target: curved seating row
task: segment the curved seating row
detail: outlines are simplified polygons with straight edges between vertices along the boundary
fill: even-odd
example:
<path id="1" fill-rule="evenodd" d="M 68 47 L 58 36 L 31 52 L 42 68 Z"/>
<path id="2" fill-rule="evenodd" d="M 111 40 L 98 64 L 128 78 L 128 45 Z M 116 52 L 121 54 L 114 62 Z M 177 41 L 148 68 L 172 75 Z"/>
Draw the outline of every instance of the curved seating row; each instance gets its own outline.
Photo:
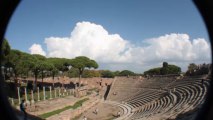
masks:
<path id="1" fill-rule="evenodd" d="M 117 81 L 111 90 L 111 94 L 114 91 L 118 92 L 118 97 L 110 96 L 108 99 L 115 101 L 117 105 L 123 108 L 124 114 L 118 119 L 133 120 L 144 120 L 148 119 L 152 120 L 157 119 L 175 119 L 178 115 L 189 111 L 195 109 L 199 109 L 199 106 L 201 106 L 205 100 L 205 98 L 209 85 L 208 79 L 203 82 L 199 79 L 194 79 L 186 78 L 178 80 L 171 78 L 173 79 L 166 78 L 166 82 L 162 84 L 163 78 L 159 79 L 151 79 L 142 81 L 140 80 L 132 82 L 132 80 L 125 79 L 125 82 L 119 83 L 123 81 Z M 126 85 L 133 83 L 134 85 Z M 133 86 L 135 85 L 138 87 Z"/>

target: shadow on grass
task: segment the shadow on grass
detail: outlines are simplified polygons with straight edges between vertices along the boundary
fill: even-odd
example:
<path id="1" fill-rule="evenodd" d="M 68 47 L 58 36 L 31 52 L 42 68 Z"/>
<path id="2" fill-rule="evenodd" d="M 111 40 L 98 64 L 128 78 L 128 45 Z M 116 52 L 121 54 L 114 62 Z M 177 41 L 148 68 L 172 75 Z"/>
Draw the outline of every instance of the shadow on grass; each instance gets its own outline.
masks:
<path id="1" fill-rule="evenodd" d="M 40 118 L 40 117 L 29 114 L 27 114 L 28 119 L 33 120 L 46 120 L 42 118 Z M 13 109 L 15 113 L 17 116 L 18 117 L 19 116 L 24 117 L 24 116 L 23 112 L 20 111 L 16 109 Z"/>

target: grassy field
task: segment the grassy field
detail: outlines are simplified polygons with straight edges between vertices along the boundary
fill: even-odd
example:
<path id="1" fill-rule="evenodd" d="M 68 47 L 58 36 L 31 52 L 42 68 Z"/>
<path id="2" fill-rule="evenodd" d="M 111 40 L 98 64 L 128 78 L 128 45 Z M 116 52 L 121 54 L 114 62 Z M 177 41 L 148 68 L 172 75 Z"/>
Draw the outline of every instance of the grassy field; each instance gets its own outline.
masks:
<path id="1" fill-rule="evenodd" d="M 89 98 L 85 98 L 85 99 L 80 100 L 76 102 L 73 106 L 67 106 L 61 109 L 56 110 L 46 113 L 39 115 L 39 117 L 44 119 L 56 114 L 58 114 L 66 110 L 71 109 L 76 109 L 82 105 L 83 103 L 84 102 L 88 100 L 89 100 Z"/>

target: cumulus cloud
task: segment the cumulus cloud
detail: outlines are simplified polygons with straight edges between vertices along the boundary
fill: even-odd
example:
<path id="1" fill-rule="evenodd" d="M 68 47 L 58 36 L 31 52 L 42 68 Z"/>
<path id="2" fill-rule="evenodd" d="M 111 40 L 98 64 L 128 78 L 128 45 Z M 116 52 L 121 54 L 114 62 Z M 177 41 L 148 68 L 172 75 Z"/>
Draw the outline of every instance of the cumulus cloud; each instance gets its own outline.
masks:
<path id="1" fill-rule="evenodd" d="M 40 44 L 33 44 L 29 49 L 30 53 L 33 54 L 39 54 L 45 56 L 46 56 L 46 54 L 44 50 L 42 48 Z"/>
<path id="2" fill-rule="evenodd" d="M 50 37 L 45 39 L 45 42 L 47 46 L 47 50 L 48 52 L 47 56 L 52 57 L 63 57 L 72 58 L 77 56 L 84 55 L 93 59 L 103 62 L 128 62 L 130 58 L 131 60 L 131 55 L 128 50 L 132 48 L 128 45 L 130 45 L 128 41 L 123 39 L 120 35 L 116 34 L 109 34 L 101 25 L 97 25 L 93 23 L 87 22 L 80 22 L 78 23 L 77 23 L 74 29 L 71 33 L 70 37 L 61 38 L 57 37 Z"/>
<path id="3" fill-rule="evenodd" d="M 145 70 L 149 69 L 155 66 L 162 66 L 162 62 L 165 61 L 169 62 L 170 64 L 174 64 L 180 66 L 184 72 L 187 68 L 188 64 L 193 62 L 198 64 L 211 61 L 211 52 L 210 45 L 205 39 L 201 38 L 190 40 L 190 36 L 186 34 L 182 34 L 172 33 L 171 34 L 167 34 L 156 38 L 147 39 L 142 42 L 149 45 L 146 45 L 148 46 L 136 48 L 139 50 L 133 51 L 135 54 L 133 57 L 134 61 L 138 62 L 144 69 Z"/>
<path id="4" fill-rule="evenodd" d="M 145 47 L 141 47 L 142 54 L 147 57 L 141 59 L 142 62 L 157 61 L 163 61 L 161 60 L 182 62 L 185 61 L 195 61 L 206 60 L 210 60 L 210 47 L 209 43 L 205 40 L 201 38 L 190 40 L 189 35 L 185 34 L 180 34 L 173 33 L 155 38 L 144 40 L 145 43 L 150 45 Z"/>
<path id="5" fill-rule="evenodd" d="M 45 43 L 47 47 L 47 57 L 59 57 L 72 58 L 83 55 L 94 59 L 106 69 L 130 69 L 134 71 L 143 71 L 154 66 L 159 65 L 164 61 L 170 62 L 181 66 L 182 67 L 186 65 L 191 62 L 195 62 L 195 63 L 200 61 L 205 62 L 210 62 L 211 57 L 210 50 L 210 46 L 208 42 L 203 38 L 191 39 L 188 34 L 171 33 L 154 38 L 146 39 L 141 42 L 145 44 L 142 46 L 137 46 L 129 41 L 124 39 L 118 34 L 111 34 L 105 29 L 100 25 L 94 23 L 88 22 L 78 22 L 72 32 L 70 36 L 62 38 L 63 37 L 51 37 L 45 38 Z M 30 49 L 31 53 L 36 53 L 45 54 L 40 45 L 34 44 Z"/>

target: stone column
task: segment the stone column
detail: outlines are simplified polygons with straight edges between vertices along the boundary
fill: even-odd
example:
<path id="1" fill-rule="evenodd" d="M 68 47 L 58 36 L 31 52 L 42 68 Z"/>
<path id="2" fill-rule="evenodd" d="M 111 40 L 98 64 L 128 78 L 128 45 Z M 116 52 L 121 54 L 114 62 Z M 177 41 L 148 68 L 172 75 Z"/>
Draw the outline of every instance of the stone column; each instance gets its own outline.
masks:
<path id="1" fill-rule="evenodd" d="M 46 100 L 45 89 L 45 87 L 43 87 L 43 99 Z"/>
<path id="2" fill-rule="evenodd" d="M 72 91 L 73 96 L 75 91 L 73 88 Z"/>
<path id="3" fill-rule="evenodd" d="M 38 100 L 39 102 L 40 100 L 40 96 L 39 87 L 37 87 Z"/>
<path id="4" fill-rule="evenodd" d="M 61 92 L 59 87 L 59 97 L 61 97 Z"/>
<path id="5" fill-rule="evenodd" d="M 52 97 L 51 86 L 50 86 L 49 90 L 50 88 L 50 99 L 52 99 Z"/>
<path id="6" fill-rule="evenodd" d="M 71 88 L 70 90 L 70 96 L 72 93 Z"/>
<path id="7" fill-rule="evenodd" d="M 65 89 L 63 89 L 62 93 L 63 91 L 63 96 L 65 96 L 64 91 L 65 93 Z"/>
<path id="8" fill-rule="evenodd" d="M 55 94 L 55 99 L 57 97 L 56 94 L 56 89 L 57 91 L 56 87 L 54 90 Z"/>
<path id="9" fill-rule="evenodd" d="M 12 105 L 14 105 L 14 101 L 12 97 L 11 99 Z"/>
<path id="10" fill-rule="evenodd" d="M 18 97 L 19 105 L 21 103 L 20 96 L 20 89 L 21 88 L 17 87 L 18 91 Z"/>
<path id="11" fill-rule="evenodd" d="M 81 88 L 81 85 L 83 85 L 82 81 L 81 80 L 79 85 Z"/>
<path id="12" fill-rule="evenodd" d="M 77 83 L 75 83 L 75 89 L 77 89 Z"/>
<path id="13" fill-rule="evenodd" d="M 25 99 L 26 103 L 28 101 L 27 94 L 27 90 L 25 86 Z"/>
<path id="14" fill-rule="evenodd" d="M 34 99 L 33 90 L 31 90 L 31 103 L 34 103 Z"/>
<path id="15" fill-rule="evenodd" d="M 68 95 L 68 90 L 66 89 L 67 97 Z"/>

